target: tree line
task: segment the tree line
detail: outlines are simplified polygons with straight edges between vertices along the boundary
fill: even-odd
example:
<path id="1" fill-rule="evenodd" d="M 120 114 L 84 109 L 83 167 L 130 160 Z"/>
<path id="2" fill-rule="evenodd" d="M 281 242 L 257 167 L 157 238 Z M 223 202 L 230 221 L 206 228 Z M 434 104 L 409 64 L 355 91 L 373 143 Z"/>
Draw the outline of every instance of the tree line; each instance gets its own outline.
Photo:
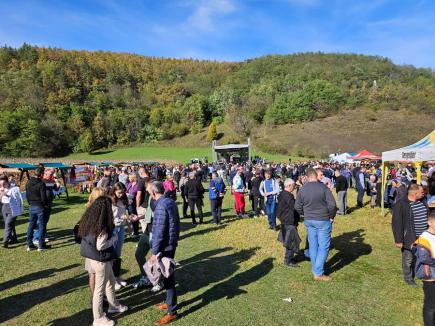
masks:
<path id="1" fill-rule="evenodd" d="M 335 114 L 341 110 L 362 109 L 374 113 L 383 109 L 403 109 L 435 114 L 435 73 L 430 69 L 418 69 L 412 66 L 397 66 L 387 58 L 349 54 L 304 53 L 291 55 L 267 56 L 241 62 L 221 62 L 147 57 L 124 53 L 77 51 L 35 47 L 25 44 L 19 48 L 4 46 L 0 49 L 0 155 L 29 157 L 36 156 L 48 157 L 66 155 L 72 152 L 90 152 L 111 146 L 158 141 L 200 132 L 202 128 L 227 123 L 241 136 L 246 137 L 255 126 L 296 123 L 320 118 Z"/>

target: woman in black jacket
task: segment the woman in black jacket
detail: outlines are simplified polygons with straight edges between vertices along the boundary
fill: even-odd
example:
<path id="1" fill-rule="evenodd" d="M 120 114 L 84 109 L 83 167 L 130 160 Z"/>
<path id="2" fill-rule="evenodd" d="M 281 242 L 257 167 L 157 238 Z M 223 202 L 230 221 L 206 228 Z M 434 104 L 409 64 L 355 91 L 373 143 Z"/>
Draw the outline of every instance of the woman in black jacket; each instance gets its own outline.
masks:
<path id="1" fill-rule="evenodd" d="M 113 233 L 115 227 L 113 221 L 112 202 L 110 198 L 104 196 L 96 199 L 92 205 L 86 210 L 80 222 L 78 234 L 81 238 L 81 245 L 80 252 L 83 257 L 90 259 L 91 266 L 95 273 L 95 286 L 92 303 L 93 317 L 93 326 L 108 325 L 114 325 L 114 321 L 107 318 L 103 311 L 103 298 L 105 293 L 109 304 L 109 313 L 120 313 L 125 312 L 128 308 L 117 301 L 115 297 L 115 279 L 112 268 L 112 260 L 116 258 L 114 247 L 114 243 L 118 240 L 116 234 Z"/>

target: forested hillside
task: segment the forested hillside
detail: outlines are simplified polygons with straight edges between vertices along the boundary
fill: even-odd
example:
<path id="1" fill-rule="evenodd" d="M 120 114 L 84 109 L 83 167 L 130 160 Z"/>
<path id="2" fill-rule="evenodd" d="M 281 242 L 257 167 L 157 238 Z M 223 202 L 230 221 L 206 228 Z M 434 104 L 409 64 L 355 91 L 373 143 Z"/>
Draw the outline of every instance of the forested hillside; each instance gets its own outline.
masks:
<path id="1" fill-rule="evenodd" d="M 272 130 L 274 125 L 295 124 L 337 115 L 350 110 L 361 110 L 361 123 L 375 119 L 379 110 L 417 113 L 430 119 L 435 119 L 435 74 L 432 70 L 396 65 L 386 58 L 358 55 L 307 53 L 283 56 L 268 56 L 236 63 L 154 58 L 122 53 L 78 51 L 69 51 L 24 45 L 17 49 L 4 46 L 0 50 L 0 156 L 59 156 L 74 152 L 87 152 L 111 146 L 164 140 L 198 133 L 213 122 L 218 125 L 218 133 L 210 137 L 219 137 L 219 123 L 231 129 L 236 137 L 244 138 L 260 127 Z"/>

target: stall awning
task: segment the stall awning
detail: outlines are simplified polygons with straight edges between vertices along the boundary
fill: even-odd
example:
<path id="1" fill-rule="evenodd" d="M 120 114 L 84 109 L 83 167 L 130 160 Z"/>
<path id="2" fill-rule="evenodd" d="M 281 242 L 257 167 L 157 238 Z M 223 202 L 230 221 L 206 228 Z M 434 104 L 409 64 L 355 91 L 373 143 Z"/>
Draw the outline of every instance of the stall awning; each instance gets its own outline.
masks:
<path id="1" fill-rule="evenodd" d="M 60 162 L 47 162 L 45 163 L 40 163 L 46 168 L 50 168 L 65 169 L 69 169 L 72 167 L 70 166 Z"/>
<path id="2" fill-rule="evenodd" d="M 0 164 L 0 167 L 5 168 L 15 169 L 28 170 L 36 170 L 37 168 L 37 166 L 31 164 L 23 163 L 3 163 L 5 164 Z"/>
<path id="3" fill-rule="evenodd" d="M 382 161 L 403 161 L 418 162 L 434 160 L 435 158 L 435 130 L 428 135 L 419 141 L 414 144 L 401 148 L 395 150 L 387 151 L 382 153 Z"/>

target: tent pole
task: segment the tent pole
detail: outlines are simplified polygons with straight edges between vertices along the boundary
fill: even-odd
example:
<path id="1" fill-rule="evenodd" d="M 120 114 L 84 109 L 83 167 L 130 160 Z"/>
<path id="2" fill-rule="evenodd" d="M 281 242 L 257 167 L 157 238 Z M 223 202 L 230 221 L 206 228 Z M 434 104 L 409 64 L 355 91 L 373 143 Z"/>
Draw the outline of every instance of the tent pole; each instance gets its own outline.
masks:
<path id="1" fill-rule="evenodd" d="M 422 177 L 421 166 L 422 168 L 422 162 L 420 161 L 419 161 L 415 162 L 415 163 L 417 175 L 417 184 L 421 185 Z"/>
<path id="2" fill-rule="evenodd" d="M 388 171 L 387 166 L 387 162 L 382 161 L 382 184 L 381 195 L 382 193 L 381 200 L 382 215 L 384 218 L 384 205 L 385 207 L 384 200 L 384 196 L 386 183 L 387 173 Z"/>
<path id="3" fill-rule="evenodd" d="M 65 177 L 64 170 L 62 169 L 60 169 L 61 174 L 65 188 L 65 192 L 66 192 L 67 199 L 69 199 L 69 196 L 66 182 Z"/>

